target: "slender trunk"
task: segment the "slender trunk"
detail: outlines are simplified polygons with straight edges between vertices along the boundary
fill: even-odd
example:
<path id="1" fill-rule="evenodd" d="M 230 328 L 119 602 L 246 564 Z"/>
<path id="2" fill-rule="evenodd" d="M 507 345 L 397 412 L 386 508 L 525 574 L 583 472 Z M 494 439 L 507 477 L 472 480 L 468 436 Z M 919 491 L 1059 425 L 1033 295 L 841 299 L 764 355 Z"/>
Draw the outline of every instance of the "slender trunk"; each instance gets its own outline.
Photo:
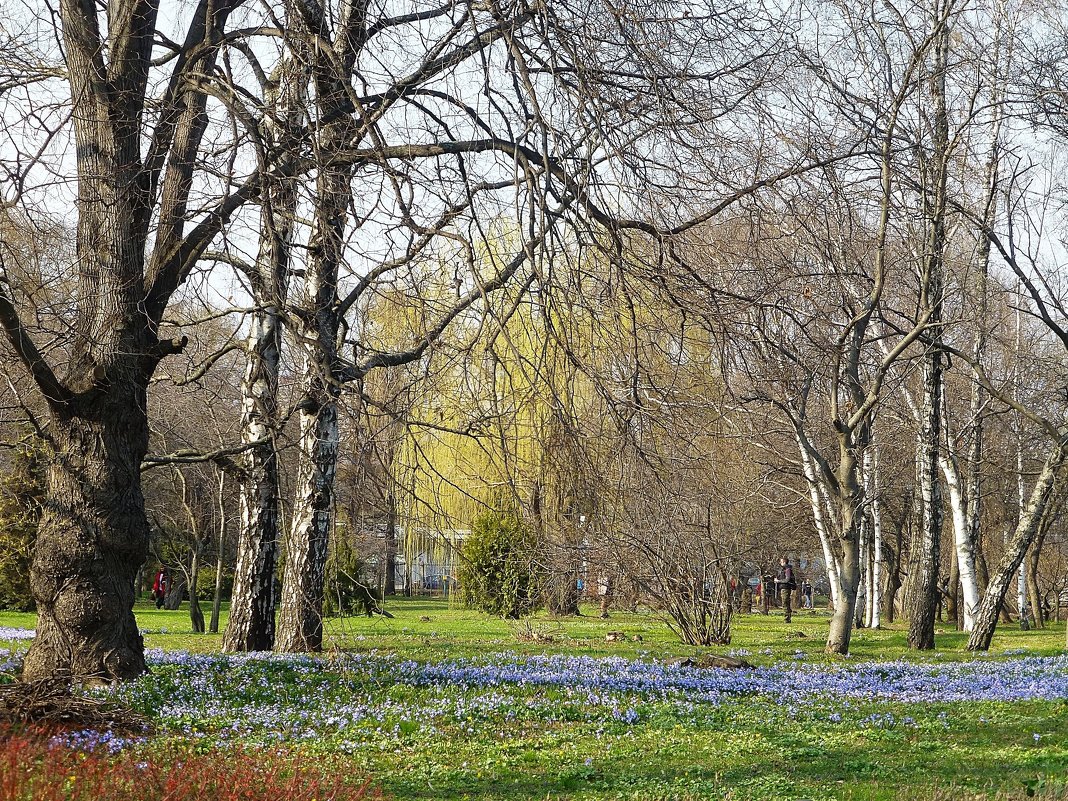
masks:
<path id="1" fill-rule="evenodd" d="M 1005 554 L 990 578 L 976 618 L 976 624 L 967 643 L 968 650 L 988 651 L 995 629 L 999 610 L 1011 583 L 1038 531 L 1044 511 L 1055 484 L 1057 473 L 1065 461 L 1067 444 L 1060 441 L 1050 452 L 1037 479 L 1012 539 L 1006 544 Z"/>
<path id="2" fill-rule="evenodd" d="M 929 650 L 934 648 L 934 627 L 936 612 L 940 601 L 938 585 L 939 551 L 942 517 L 941 489 L 938 475 L 940 424 L 939 400 L 941 396 L 941 352 L 935 351 L 928 354 L 925 375 L 924 403 L 921 430 L 921 455 L 920 494 L 922 502 L 922 525 L 914 552 L 917 556 L 913 567 L 918 573 L 913 577 L 909 602 L 909 623 L 908 644 L 911 649 Z"/>
<path id="3" fill-rule="evenodd" d="M 603 584 L 603 590 L 600 601 L 600 619 L 608 619 L 613 599 L 614 591 L 615 578 L 610 572 L 605 578 Z"/>
<path id="4" fill-rule="evenodd" d="M 1017 582 L 1017 605 L 1020 628 L 1026 631 L 1030 629 L 1031 618 L 1028 607 L 1026 589 L 1026 569 L 1022 561 L 1018 569 Z M 1017 475 L 1019 514 L 1022 518 L 1024 513 L 1025 495 L 1023 472 L 1024 466 L 1022 431 L 1020 427 L 1019 415 L 1017 418 Z M 1017 346 L 1020 346 L 1020 314 L 1018 310 L 1017 315 Z"/>
<path id="5" fill-rule="evenodd" d="M 962 598 L 960 613 L 963 631 L 971 631 L 974 625 L 974 617 L 979 601 L 979 585 L 976 564 L 975 530 L 976 522 L 971 516 L 969 510 L 972 500 L 963 498 L 961 475 L 956 460 L 950 453 L 941 459 L 942 471 L 947 485 L 954 534 L 955 558 L 951 572 L 950 591 L 956 599 L 958 581 Z M 978 493 L 978 482 L 973 478 L 972 488 Z"/>
<path id="6" fill-rule="evenodd" d="M 826 506 L 811 458 L 801 438 L 797 437 L 806 484 L 809 491 L 810 505 L 818 535 L 820 539 L 828 582 L 831 603 L 835 606 L 840 595 L 840 582 L 838 561 L 832 545 L 832 539 L 825 513 Z"/>
<path id="7" fill-rule="evenodd" d="M 1041 552 L 1045 537 L 1045 532 L 1041 526 L 1040 531 L 1028 553 L 1025 561 L 1027 582 L 1027 592 L 1030 606 L 1033 611 L 1032 620 L 1036 628 L 1046 628 L 1046 622 L 1044 614 L 1041 594 L 1038 581 L 1038 571 Z"/>
<path id="8" fill-rule="evenodd" d="M 197 593 L 200 564 L 200 551 L 199 544 L 193 550 L 189 579 L 189 612 L 192 631 L 196 633 L 205 633 L 205 621 Z"/>
<path id="9" fill-rule="evenodd" d="M 881 626 L 883 542 L 880 485 L 879 454 L 875 451 L 872 479 L 873 483 L 871 504 L 873 532 L 872 559 L 870 575 L 871 579 L 870 615 L 869 626 L 878 630 Z"/>
<path id="10" fill-rule="evenodd" d="M 391 490 L 387 495 L 387 517 L 385 537 L 385 573 L 383 587 L 384 596 L 396 596 L 396 574 L 397 540 L 396 532 L 397 526 L 397 508 L 395 495 Z"/>
<path id="11" fill-rule="evenodd" d="M 215 577 L 211 617 L 208 629 L 210 633 L 216 634 L 219 632 L 223 579 L 225 564 L 226 520 L 225 511 L 225 472 L 219 469 L 218 474 L 219 479 L 217 497 L 217 550 L 215 570 Z"/>
<path id="12" fill-rule="evenodd" d="M 860 629 L 865 627 L 865 618 L 867 582 L 868 553 L 869 545 L 869 518 L 866 508 L 860 517 L 858 538 L 859 542 L 859 581 L 857 589 L 857 598 L 854 608 L 854 627 Z"/>

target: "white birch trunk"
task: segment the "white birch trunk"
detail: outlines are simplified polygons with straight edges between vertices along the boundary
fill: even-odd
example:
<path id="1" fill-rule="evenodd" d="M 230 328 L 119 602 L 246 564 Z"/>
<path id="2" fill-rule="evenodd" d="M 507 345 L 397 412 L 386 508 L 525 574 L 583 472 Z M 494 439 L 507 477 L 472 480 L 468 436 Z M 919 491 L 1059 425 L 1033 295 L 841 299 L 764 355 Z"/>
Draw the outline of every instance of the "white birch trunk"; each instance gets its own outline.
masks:
<path id="1" fill-rule="evenodd" d="M 954 533 L 955 551 L 959 571 L 963 605 L 963 631 L 970 632 L 974 629 L 975 616 L 979 603 L 979 592 L 976 566 L 975 543 L 973 537 L 972 526 L 967 513 L 967 506 L 962 479 L 956 460 L 952 455 L 946 454 L 940 460 L 940 466 L 946 481 Z"/>
<path id="2" fill-rule="evenodd" d="M 840 570 L 828 527 L 823 498 L 812 461 L 802 441 L 798 437 L 798 443 L 804 475 L 809 492 L 810 505 L 812 510 L 816 529 L 819 536 L 823 553 L 832 604 L 837 610 L 841 593 Z"/>
<path id="3" fill-rule="evenodd" d="M 968 650 L 988 650 L 993 636 L 1002 603 L 1012 581 L 1036 535 L 1058 473 L 1065 462 L 1067 444 L 1062 440 L 1055 445 L 1048 456 L 1038 477 L 1012 537 L 1006 544 L 1005 554 L 997 567 L 992 573 L 976 617 L 975 627 L 970 636 L 967 645 Z"/>
<path id="4" fill-rule="evenodd" d="M 873 533 L 873 551 L 872 555 L 870 607 L 869 627 L 874 628 L 879 628 L 881 624 L 882 586 L 882 572 L 881 567 L 883 555 L 881 510 L 880 497 L 880 477 L 878 451 L 876 449 L 873 460 L 871 501 Z"/>

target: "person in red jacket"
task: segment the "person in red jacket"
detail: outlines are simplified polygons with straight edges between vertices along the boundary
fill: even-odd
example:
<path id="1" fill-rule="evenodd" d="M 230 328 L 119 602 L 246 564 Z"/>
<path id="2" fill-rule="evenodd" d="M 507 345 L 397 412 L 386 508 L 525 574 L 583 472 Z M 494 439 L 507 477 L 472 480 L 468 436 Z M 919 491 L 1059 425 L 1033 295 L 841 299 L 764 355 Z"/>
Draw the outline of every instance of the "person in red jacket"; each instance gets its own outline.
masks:
<path id="1" fill-rule="evenodd" d="M 157 573 L 155 577 L 152 589 L 152 595 L 155 600 L 156 608 L 163 608 L 168 582 L 168 578 L 164 569 L 160 569 Z"/>

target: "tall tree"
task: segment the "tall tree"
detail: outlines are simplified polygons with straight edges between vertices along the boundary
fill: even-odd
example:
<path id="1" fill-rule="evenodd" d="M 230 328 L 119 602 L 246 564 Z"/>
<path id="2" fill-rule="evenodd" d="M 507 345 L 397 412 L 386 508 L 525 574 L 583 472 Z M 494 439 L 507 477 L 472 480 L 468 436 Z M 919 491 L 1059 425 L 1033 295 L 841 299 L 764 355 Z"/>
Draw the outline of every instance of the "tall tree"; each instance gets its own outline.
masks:
<path id="1" fill-rule="evenodd" d="M 62 69 L 46 64 L 37 75 L 26 74 L 52 53 L 6 67 L 21 81 L 64 81 L 75 147 L 73 161 L 77 185 L 75 263 L 79 284 L 68 319 L 71 336 L 64 363 L 48 357 L 34 338 L 7 285 L 0 294 L 0 321 L 12 348 L 33 379 L 50 412 L 47 433 L 54 455 L 32 572 L 32 586 L 38 609 L 37 636 L 25 660 L 24 676 L 34 678 L 64 673 L 87 679 L 130 679 L 145 670 L 143 643 L 132 613 L 134 580 L 147 552 L 148 528 L 140 480 L 141 463 L 148 447 L 147 384 L 161 359 L 182 349 L 183 339 L 169 339 L 161 333 L 164 311 L 207 245 L 259 184 L 254 180 L 233 194 L 190 207 L 202 139 L 208 127 L 207 100 L 228 21 L 241 1 L 201 2 L 184 13 L 185 29 L 176 36 L 158 36 L 159 0 L 112 0 L 98 5 L 62 0 L 53 19 L 56 39 L 62 43 Z M 24 187 L 33 182 L 34 166 L 14 165 Z M 155 44 L 176 42 L 171 52 L 163 59 Z"/>

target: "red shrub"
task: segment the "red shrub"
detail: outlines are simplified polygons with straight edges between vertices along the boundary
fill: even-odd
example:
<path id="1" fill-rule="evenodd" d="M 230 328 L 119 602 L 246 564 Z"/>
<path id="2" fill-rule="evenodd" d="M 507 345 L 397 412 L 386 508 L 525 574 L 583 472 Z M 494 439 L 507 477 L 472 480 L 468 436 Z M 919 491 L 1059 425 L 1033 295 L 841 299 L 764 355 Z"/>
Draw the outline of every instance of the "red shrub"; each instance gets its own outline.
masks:
<path id="1" fill-rule="evenodd" d="M 203 801 L 210 798 L 220 801 L 344 801 L 382 797 L 367 782 L 356 784 L 342 764 L 334 772 L 297 752 L 236 747 L 197 753 L 190 746 L 140 747 L 111 754 L 106 747 L 85 751 L 50 742 L 51 738 L 39 732 L 16 733 L 0 731 L 0 801 Z"/>

